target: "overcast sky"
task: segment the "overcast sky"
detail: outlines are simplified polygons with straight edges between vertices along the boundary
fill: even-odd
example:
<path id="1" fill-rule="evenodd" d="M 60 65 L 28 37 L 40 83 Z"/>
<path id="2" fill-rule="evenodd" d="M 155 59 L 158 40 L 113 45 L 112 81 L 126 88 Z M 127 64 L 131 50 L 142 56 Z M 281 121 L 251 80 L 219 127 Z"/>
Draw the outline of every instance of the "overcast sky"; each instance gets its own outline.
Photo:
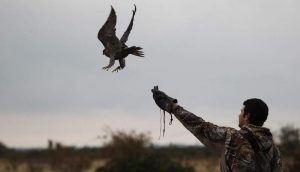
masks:
<path id="1" fill-rule="evenodd" d="M 109 127 L 113 130 L 121 130 L 128 131 L 133 129 L 139 132 L 150 132 L 154 142 L 158 144 L 200 144 L 176 119 L 172 126 L 166 126 L 166 136 L 158 141 L 160 122 L 159 108 L 154 103 L 150 90 L 156 84 L 169 95 L 177 98 L 182 106 L 207 120 L 223 126 L 237 127 L 238 115 L 244 99 L 256 97 L 262 99 L 269 105 L 270 111 L 269 118 L 265 125 L 275 132 L 281 127 L 290 124 L 300 128 L 299 112 L 300 108 L 300 67 L 300 13 L 298 0 L 183 0 L 90 0 L 86 1 L 58 0 L 0 0 L 0 141 L 9 146 L 18 147 L 45 147 L 49 138 L 67 145 L 98 145 L 102 142 L 95 137 L 104 134 L 104 128 Z M 110 4 L 114 6 L 117 16 L 117 36 L 121 36 L 127 27 L 132 14 L 133 4 L 138 5 L 133 28 L 128 41 L 129 46 L 136 45 L 144 48 L 145 58 L 130 56 L 126 59 L 126 68 L 118 73 L 103 71 L 102 67 L 109 63 L 109 59 L 102 55 L 103 45 L 97 40 L 97 33 L 108 17 L 110 10 Z"/>

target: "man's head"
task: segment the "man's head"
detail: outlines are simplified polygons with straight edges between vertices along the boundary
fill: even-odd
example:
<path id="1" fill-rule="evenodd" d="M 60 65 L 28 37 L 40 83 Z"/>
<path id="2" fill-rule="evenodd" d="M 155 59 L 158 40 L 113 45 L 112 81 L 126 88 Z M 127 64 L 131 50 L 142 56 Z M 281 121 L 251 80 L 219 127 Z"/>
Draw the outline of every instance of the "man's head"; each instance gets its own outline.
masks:
<path id="1" fill-rule="evenodd" d="M 243 104 L 244 106 L 241 110 L 241 112 L 239 116 L 239 127 L 241 127 L 246 124 L 252 124 L 258 126 L 262 126 L 266 120 L 268 116 L 268 107 L 266 103 L 261 100 L 256 98 L 245 100 Z"/>

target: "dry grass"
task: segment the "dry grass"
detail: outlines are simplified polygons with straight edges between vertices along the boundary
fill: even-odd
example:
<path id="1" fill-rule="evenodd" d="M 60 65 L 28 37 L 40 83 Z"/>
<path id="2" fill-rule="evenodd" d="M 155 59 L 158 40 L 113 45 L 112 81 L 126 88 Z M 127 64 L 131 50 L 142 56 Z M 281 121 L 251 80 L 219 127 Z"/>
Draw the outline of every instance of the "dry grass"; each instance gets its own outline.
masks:
<path id="1" fill-rule="evenodd" d="M 49 164 L 35 164 L 34 166 L 30 165 L 27 163 L 22 163 L 18 165 L 14 168 L 13 167 L 8 161 L 4 160 L 0 160 L 0 172 L 58 172 L 57 170 L 53 170 L 50 166 Z M 183 165 L 191 166 L 195 168 L 195 172 L 216 172 L 220 171 L 219 166 L 219 160 L 215 158 L 199 158 L 197 159 L 192 159 L 180 160 Z M 94 160 L 91 164 L 87 169 L 83 170 L 83 172 L 95 172 L 95 170 L 99 167 L 104 166 L 107 161 L 108 160 L 102 159 L 97 159 L 99 160 Z M 63 172 L 65 171 L 60 171 Z"/>
<path id="2" fill-rule="evenodd" d="M 219 164 L 219 160 L 218 158 L 210 157 L 204 157 L 202 158 L 184 159 L 182 159 L 180 160 L 183 165 L 186 166 L 192 166 L 194 168 L 195 172 L 219 172 L 220 170 Z"/>

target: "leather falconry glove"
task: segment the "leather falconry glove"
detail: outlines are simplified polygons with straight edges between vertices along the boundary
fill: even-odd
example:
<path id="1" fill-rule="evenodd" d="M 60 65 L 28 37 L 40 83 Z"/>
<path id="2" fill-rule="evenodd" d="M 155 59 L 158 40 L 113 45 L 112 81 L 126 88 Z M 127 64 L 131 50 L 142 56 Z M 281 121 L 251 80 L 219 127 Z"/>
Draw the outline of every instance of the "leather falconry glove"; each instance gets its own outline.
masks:
<path id="1" fill-rule="evenodd" d="M 158 89 L 158 86 L 153 86 L 155 87 L 151 90 L 153 94 L 153 98 L 156 104 L 163 110 L 169 112 L 167 113 L 172 113 L 175 109 L 177 106 L 177 99 L 175 99 L 171 97 L 170 97 L 163 92 Z"/>

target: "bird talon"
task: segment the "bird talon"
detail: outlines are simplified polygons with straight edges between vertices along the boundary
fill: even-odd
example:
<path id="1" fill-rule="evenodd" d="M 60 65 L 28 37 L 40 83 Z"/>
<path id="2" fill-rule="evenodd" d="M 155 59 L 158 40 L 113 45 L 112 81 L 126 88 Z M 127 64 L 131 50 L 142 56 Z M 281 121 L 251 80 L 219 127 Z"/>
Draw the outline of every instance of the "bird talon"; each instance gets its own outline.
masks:
<path id="1" fill-rule="evenodd" d="M 117 72 L 122 69 L 119 65 L 118 67 L 113 70 L 112 72 Z"/>
<path id="2" fill-rule="evenodd" d="M 108 66 L 106 66 L 101 69 L 108 71 L 110 67 Z"/>

